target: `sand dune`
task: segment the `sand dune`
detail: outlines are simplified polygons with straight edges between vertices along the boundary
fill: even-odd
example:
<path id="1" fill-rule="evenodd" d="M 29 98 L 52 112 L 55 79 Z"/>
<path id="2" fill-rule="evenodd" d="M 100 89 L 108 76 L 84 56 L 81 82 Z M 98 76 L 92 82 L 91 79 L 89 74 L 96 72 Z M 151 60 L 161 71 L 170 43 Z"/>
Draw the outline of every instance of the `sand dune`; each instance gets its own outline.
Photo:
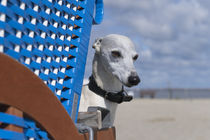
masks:
<path id="1" fill-rule="evenodd" d="M 141 99 L 137 99 L 130 103 L 126 103 L 120 104 L 117 113 L 115 124 L 117 131 L 117 140 L 210 140 L 210 100 L 157 100 Z"/>

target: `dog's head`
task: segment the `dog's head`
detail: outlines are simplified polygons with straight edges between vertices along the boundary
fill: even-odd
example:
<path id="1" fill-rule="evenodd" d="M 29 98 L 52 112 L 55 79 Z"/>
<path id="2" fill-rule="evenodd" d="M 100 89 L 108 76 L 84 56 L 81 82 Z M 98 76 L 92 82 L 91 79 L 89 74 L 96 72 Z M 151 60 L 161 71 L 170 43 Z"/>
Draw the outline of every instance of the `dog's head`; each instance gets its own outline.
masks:
<path id="1" fill-rule="evenodd" d="M 138 55 L 131 40 L 127 37 L 120 35 L 114 34 L 110 34 L 112 35 L 104 36 L 106 37 L 96 39 L 94 45 L 93 43 L 93 47 L 100 58 L 101 65 L 103 66 L 105 70 L 113 75 L 118 79 L 126 86 L 130 87 L 136 85 L 140 82 L 140 79 L 138 75 L 134 66 L 134 62 L 138 59 Z"/>

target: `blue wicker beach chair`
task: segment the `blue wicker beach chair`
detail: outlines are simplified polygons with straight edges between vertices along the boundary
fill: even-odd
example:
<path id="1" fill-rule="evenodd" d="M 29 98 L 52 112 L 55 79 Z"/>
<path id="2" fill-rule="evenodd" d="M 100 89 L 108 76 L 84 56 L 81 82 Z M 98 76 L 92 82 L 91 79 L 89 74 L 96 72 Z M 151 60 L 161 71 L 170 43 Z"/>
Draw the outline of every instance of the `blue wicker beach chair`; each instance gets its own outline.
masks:
<path id="1" fill-rule="evenodd" d="M 38 140 L 58 139 L 63 138 L 51 133 L 56 133 L 56 131 L 66 131 L 60 125 L 53 129 L 49 123 L 42 123 L 48 121 L 45 116 L 49 114 L 54 110 L 49 110 L 55 105 L 54 109 L 61 108 L 61 106 L 65 108 L 64 115 L 64 121 L 69 115 L 74 122 L 76 122 L 84 73 L 90 35 L 92 25 L 101 23 L 103 15 L 103 0 L 0 0 L 0 88 L 0 139 L 13 140 L 33 139 Z M 56 122 L 56 118 L 61 123 L 62 117 L 53 118 L 49 115 L 49 120 Z M 20 110 L 10 109 L 11 105 Z M 42 101 L 42 97 L 47 98 Z M 8 128 L 12 125 L 13 129 Z M 64 130 L 55 130 L 59 128 Z M 62 105 L 58 106 L 60 102 Z M 40 111 L 44 109 L 47 111 Z M 50 105 L 52 101 L 52 106 Z"/>

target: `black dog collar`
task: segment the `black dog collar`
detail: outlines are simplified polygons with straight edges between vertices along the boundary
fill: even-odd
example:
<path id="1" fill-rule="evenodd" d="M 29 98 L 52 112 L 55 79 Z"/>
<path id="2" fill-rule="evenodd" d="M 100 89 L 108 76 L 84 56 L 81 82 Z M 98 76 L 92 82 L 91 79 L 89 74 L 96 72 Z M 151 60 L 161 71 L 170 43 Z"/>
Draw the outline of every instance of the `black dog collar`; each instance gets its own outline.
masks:
<path id="1" fill-rule="evenodd" d="M 95 80 L 93 76 L 90 76 L 89 78 L 89 82 L 88 86 L 91 91 L 100 96 L 112 102 L 118 103 L 127 102 L 131 101 L 133 98 L 134 97 L 130 96 L 125 92 L 123 86 L 121 91 L 116 93 L 112 92 L 108 92 L 102 89 L 97 85 Z"/>

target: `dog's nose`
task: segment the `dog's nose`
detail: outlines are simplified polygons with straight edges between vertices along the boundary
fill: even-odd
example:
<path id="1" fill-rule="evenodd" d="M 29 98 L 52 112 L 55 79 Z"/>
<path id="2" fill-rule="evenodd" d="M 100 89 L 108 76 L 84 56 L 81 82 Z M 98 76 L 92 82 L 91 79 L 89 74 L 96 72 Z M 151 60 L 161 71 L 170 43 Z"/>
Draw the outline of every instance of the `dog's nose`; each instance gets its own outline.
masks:
<path id="1" fill-rule="evenodd" d="M 140 78 L 139 77 L 136 73 L 134 74 L 135 73 L 131 74 L 132 75 L 128 77 L 128 82 L 132 85 L 136 85 L 140 82 Z"/>

